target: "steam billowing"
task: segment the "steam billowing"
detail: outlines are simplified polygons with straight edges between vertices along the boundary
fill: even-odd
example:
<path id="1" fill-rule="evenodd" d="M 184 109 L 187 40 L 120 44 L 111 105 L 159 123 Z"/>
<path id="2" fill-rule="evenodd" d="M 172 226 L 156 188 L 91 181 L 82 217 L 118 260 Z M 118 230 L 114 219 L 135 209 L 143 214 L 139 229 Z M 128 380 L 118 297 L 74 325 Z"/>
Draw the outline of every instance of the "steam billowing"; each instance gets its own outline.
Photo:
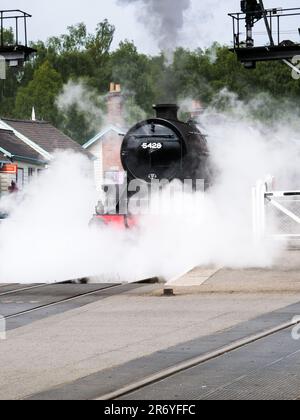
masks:
<path id="1" fill-rule="evenodd" d="M 141 21 L 151 32 L 157 40 L 158 44 L 162 51 L 172 51 L 177 45 L 179 39 L 180 31 L 182 30 L 184 22 L 184 14 L 191 6 L 191 0 L 166 0 L 162 1 L 158 0 L 117 0 L 122 4 L 136 3 L 140 8 L 138 13 Z"/>
<path id="2" fill-rule="evenodd" d="M 258 179 L 270 174 L 275 175 L 277 188 L 298 190 L 300 185 L 299 149 L 299 119 L 290 112 L 287 120 L 283 116 L 279 124 L 263 124 L 248 119 L 249 107 L 233 99 L 235 113 L 218 114 L 215 110 L 208 110 L 201 118 L 207 133 L 212 159 L 218 170 L 214 184 L 210 191 L 200 195 L 196 202 L 187 200 L 187 207 L 182 213 L 180 198 L 176 197 L 170 208 L 154 216 L 150 215 L 140 218 L 141 229 L 126 232 L 113 229 L 95 230 L 88 225 L 98 198 L 93 183 L 91 164 L 85 157 L 66 152 L 57 156 L 47 171 L 27 187 L 21 195 L 4 197 L 0 200 L 0 210 L 10 212 L 10 217 L 0 225 L 0 283 L 15 283 L 54 282 L 92 276 L 99 276 L 98 281 L 133 281 L 158 275 L 168 280 L 198 265 L 212 265 L 234 267 L 270 266 L 278 254 L 278 245 L 270 241 L 259 244 L 254 243 L 252 234 L 251 189 Z M 24 244 L 21 252 L 15 253 L 15 243 Z"/>

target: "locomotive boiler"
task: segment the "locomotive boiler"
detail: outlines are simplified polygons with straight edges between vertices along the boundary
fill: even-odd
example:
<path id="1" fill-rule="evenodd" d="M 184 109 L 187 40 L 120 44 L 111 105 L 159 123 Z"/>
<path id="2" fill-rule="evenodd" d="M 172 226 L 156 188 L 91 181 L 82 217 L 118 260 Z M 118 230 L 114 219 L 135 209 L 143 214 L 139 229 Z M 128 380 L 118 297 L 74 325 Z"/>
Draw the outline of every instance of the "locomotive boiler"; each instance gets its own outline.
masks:
<path id="1" fill-rule="evenodd" d="M 206 138 L 202 135 L 194 121 L 183 122 L 178 119 L 178 113 L 179 107 L 176 105 L 157 105 L 153 107 L 156 111 L 156 118 L 152 118 L 138 123 L 125 135 L 121 150 L 121 158 L 123 166 L 128 176 L 128 181 L 135 179 L 141 179 L 148 183 L 154 180 L 160 180 L 165 179 L 169 181 L 176 179 L 183 181 L 186 179 L 204 179 L 208 183 L 208 151 Z"/>
<path id="2" fill-rule="evenodd" d="M 161 104 L 153 107 L 156 112 L 156 117 L 139 122 L 128 131 L 124 137 L 121 148 L 121 160 L 124 170 L 127 174 L 125 184 L 118 187 L 119 197 L 114 206 L 108 205 L 109 199 L 99 202 L 96 211 L 96 218 L 107 224 L 113 223 L 130 227 L 136 223 L 136 219 L 128 213 L 123 197 L 126 196 L 126 200 L 130 200 L 133 193 L 128 188 L 132 180 L 139 180 L 149 186 L 155 181 L 165 180 L 170 182 L 174 180 L 184 181 L 188 180 L 193 181 L 196 186 L 196 180 L 202 180 L 206 189 L 209 185 L 211 176 L 210 175 L 209 152 L 206 137 L 202 134 L 195 121 L 191 120 L 185 122 L 178 119 L 179 106 L 172 104 Z M 106 195 L 110 188 L 105 187 Z"/>

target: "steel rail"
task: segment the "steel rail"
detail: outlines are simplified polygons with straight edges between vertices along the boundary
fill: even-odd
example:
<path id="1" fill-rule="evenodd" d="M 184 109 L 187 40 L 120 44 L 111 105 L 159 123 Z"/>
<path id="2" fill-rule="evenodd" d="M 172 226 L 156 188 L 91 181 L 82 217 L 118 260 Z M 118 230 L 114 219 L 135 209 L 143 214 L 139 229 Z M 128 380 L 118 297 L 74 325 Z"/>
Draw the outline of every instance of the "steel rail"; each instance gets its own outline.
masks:
<path id="1" fill-rule="evenodd" d="M 236 341 L 229 345 L 227 345 L 216 350 L 180 363 L 145 378 L 132 383 L 114 391 L 96 398 L 95 400 L 105 400 L 103 401 L 115 400 L 122 397 L 127 396 L 150 385 L 152 385 L 182 372 L 200 365 L 215 359 L 251 344 L 287 329 L 300 324 L 300 318 L 299 320 L 295 320 L 279 325 L 278 326 L 261 332 L 247 337 L 243 339 Z"/>
<path id="2" fill-rule="evenodd" d="M 20 316 L 29 314 L 40 310 L 45 309 L 59 305 L 63 303 L 65 303 L 77 300 L 83 297 L 89 296 L 100 292 L 117 288 L 124 285 L 120 284 L 117 284 L 115 285 L 111 285 L 101 289 L 96 290 L 89 292 L 83 293 L 67 298 L 62 299 L 58 301 L 47 304 L 42 305 L 26 310 L 14 314 L 8 315 L 3 317 L 4 320 L 9 320 Z"/>

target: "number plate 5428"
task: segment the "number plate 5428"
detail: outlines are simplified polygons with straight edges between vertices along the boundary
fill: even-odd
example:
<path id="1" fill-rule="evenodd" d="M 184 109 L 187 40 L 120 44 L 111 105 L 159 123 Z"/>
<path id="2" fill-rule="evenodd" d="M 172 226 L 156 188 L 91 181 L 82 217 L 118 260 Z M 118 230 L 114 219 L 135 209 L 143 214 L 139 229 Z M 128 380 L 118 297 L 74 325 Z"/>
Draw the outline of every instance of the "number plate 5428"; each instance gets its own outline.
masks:
<path id="1" fill-rule="evenodd" d="M 142 148 L 146 150 L 147 149 L 149 149 L 158 150 L 162 148 L 162 143 L 143 143 L 142 146 Z"/>

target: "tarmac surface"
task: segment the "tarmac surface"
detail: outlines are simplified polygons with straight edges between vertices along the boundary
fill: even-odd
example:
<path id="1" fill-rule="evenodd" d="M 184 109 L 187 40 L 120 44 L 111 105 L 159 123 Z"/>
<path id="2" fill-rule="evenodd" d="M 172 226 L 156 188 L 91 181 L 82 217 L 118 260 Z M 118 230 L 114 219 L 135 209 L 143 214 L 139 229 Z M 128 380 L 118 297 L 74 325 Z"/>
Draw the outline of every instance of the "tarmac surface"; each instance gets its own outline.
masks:
<path id="1" fill-rule="evenodd" d="M 0 313 L 13 318 L 7 319 L 8 331 L 6 340 L 0 341 L 0 361 L 1 365 L 0 388 L 0 399 L 95 399 L 120 387 L 195 356 L 209 352 L 247 336 L 289 321 L 300 313 L 300 251 L 288 251 L 272 268 L 241 270 L 219 269 L 203 281 L 203 269 L 199 270 L 200 285 L 174 287 L 176 297 L 163 297 L 162 285 L 130 285 L 124 286 L 102 285 L 61 285 L 40 287 L 11 294 L 1 294 L 25 286 L 0 285 Z M 128 399 L 215 399 L 268 398 L 295 399 L 300 397 L 299 362 L 300 342 L 292 339 L 291 331 L 287 329 L 279 333 L 177 375 L 127 396 Z M 77 299 L 65 301 L 75 295 Z"/>

